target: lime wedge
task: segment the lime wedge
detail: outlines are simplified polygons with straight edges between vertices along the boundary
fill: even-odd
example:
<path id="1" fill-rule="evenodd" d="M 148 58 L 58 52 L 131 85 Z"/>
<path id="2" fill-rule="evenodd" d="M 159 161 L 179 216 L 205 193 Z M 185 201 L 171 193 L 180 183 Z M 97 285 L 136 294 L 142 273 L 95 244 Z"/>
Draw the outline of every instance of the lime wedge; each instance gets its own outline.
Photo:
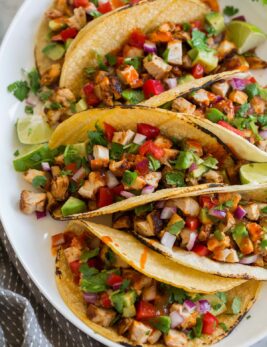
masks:
<path id="1" fill-rule="evenodd" d="M 241 166 L 240 171 L 240 175 L 241 183 L 244 184 L 256 183 L 257 184 L 267 183 L 267 163 L 252 163 L 254 164 L 249 164 Z"/>
<path id="2" fill-rule="evenodd" d="M 17 127 L 17 131 L 18 137 L 21 143 L 24 144 L 32 145 L 44 143 L 48 141 L 53 131 L 52 130 L 47 123 L 43 117 L 41 116 L 33 115 L 35 116 L 25 116 L 19 119 L 18 118 Z"/>
<path id="3" fill-rule="evenodd" d="M 230 41 L 234 42 L 238 49 L 238 54 L 242 54 L 248 51 L 257 47 L 266 40 L 266 34 L 257 27 L 249 23 L 241 21 L 233 21 L 228 24 L 227 29 L 227 37 Z"/>

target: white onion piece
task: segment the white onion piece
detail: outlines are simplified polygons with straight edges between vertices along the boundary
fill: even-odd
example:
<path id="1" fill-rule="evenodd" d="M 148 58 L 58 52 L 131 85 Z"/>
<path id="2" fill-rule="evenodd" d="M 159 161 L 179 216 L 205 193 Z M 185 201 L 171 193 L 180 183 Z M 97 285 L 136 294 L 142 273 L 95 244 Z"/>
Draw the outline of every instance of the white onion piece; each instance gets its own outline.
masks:
<path id="1" fill-rule="evenodd" d="M 144 187 L 141 193 L 141 195 L 144 195 L 153 193 L 155 189 L 156 188 L 150 185 L 149 185 L 145 187 Z"/>
<path id="2" fill-rule="evenodd" d="M 170 232 L 165 232 L 162 238 L 161 239 L 161 244 L 171 249 L 172 249 L 174 245 L 176 240 L 176 236 L 169 233 Z"/>
<path id="3" fill-rule="evenodd" d="M 160 216 L 161 219 L 170 219 L 174 213 L 176 213 L 177 210 L 176 207 L 167 207 L 163 208 L 163 209 Z"/>
<path id="4" fill-rule="evenodd" d="M 171 328 L 173 329 L 177 327 L 178 326 L 183 323 L 184 319 L 185 318 L 181 316 L 178 312 L 174 311 L 170 313 L 171 323 Z"/>
<path id="5" fill-rule="evenodd" d="M 72 176 L 72 180 L 76 182 L 77 182 L 83 178 L 86 174 L 86 171 L 84 167 L 82 167 Z"/>
<path id="6" fill-rule="evenodd" d="M 258 257 L 258 255 L 254 255 L 246 257 L 245 257 L 240 260 L 240 263 L 243 264 L 248 265 L 253 263 L 257 261 Z"/>
<path id="7" fill-rule="evenodd" d="M 164 79 L 164 82 L 167 84 L 169 89 L 173 89 L 173 88 L 177 87 L 177 79 L 175 78 L 167 78 L 169 79 Z"/>
<path id="8" fill-rule="evenodd" d="M 49 163 L 47 162 L 42 162 L 41 165 L 43 170 L 47 172 L 52 170 L 51 169 L 51 168 Z"/>
<path id="9" fill-rule="evenodd" d="M 111 171 L 107 171 L 106 175 L 107 183 L 108 188 L 112 188 L 116 187 L 119 183 L 118 179 L 116 177 Z"/>
<path id="10" fill-rule="evenodd" d="M 120 194 L 121 196 L 127 198 L 127 199 L 135 196 L 135 195 L 127 191 L 121 191 Z"/>
<path id="11" fill-rule="evenodd" d="M 190 251 L 192 250 L 194 246 L 198 235 L 197 234 L 195 231 L 191 231 L 190 233 L 189 240 L 186 246 L 187 250 Z"/>
<path id="12" fill-rule="evenodd" d="M 146 136 L 141 134 L 137 133 L 134 138 L 133 143 L 140 145 L 146 140 Z"/>

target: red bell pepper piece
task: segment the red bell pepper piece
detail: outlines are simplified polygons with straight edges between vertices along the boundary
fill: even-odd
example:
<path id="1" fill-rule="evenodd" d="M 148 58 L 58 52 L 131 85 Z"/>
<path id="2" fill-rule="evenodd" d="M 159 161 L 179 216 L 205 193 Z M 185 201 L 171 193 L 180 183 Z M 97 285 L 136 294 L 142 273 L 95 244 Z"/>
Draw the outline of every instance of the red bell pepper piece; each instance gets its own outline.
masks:
<path id="1" fill-rule="evenodd" d="M 208 256 L 210 252 L 209 251 L 207 247 L 203 245 L 199 244 L 195 246 L 193 246 L 195 247 L 191 250 L 200 256 Z"/>
<path id="2" fill-rule="evenodd" d="M 113 202 L 113 195 L 111 189 L 110 189 L 107 187 L 102 187 L 99 189 L 97 203 L 98 208 L 104 207 L 112 204 Z"/>
<path id="3" fill-rule="evenodd" d="M 79 270 L 80 266 L 80 261 L 78 260 L 76 261 L 74 261 L 69 264 L 69 266 L 73 274 L 78 275 L 80 274 Z"/>
<path id="4" fill-rule="evenodd" d="M 246 137 L 246 133 L 241 130 L 235 128 L 228 123 L 224 121 L 220 121 L 216 124 L 218 124 L 227 129 L 231 131 L 240 136 L 245 137 Z"/>
<path id="5" fill-rule="evenodd" d="M 143 300 L 142 300 L 138 303 L 137 307 L 136 318 L 138 320 L 143 320 L 150 319 L 156 317 L 156 310 L 155 306 L 148 302 Z"/>
<path id="6" fill-rule="evenodd" d="M 62 39 L 64 42 L 68 40 L 69 39 L 73 38 L 78 34 L 78 30 L 74 28 L 68 28 L 60 32 L 60 35 Z"/>
<path id="7" fill-rule="evenodd" d="M 98 11 L 103 14 L 107 13 L 111 11 L 112 11 L 112 7 L 110 2 L 108 1 L 106 1 L 100 0 L 98 4 Z"/>
<path id="8" fill-rule="evenodd" d="M 209 196 L 207 196 L 203 195 L 205 196 L 201 196 L 200 195 L 199 200 L 201 207 L 210 209 L 217 205 L 218 204 L 218 200 L 217 199 L 213 199 Z"/>
<path id="9" fill-rule="evenodd" d="M 209 312 L 206 312 L 203 316 L 203 322 L 202 333 L 208 335 L 212 335 L 217 327 L 219 322 L 217 318 Z"/>
<path id="10" fill-rule="evenodd" d="M 197 217 L 193 217 L 189 216 L 187 218 L 186 216 L 186 221 L 185 223 L 186 227 L 192 231 L 193 231 L 197 230 L 200 225 L 200 222 L 198 218 Z"/>
<path id="11" fill-rule="evenodd" d="M 82 7 L 87 8 L 85 7 L 89 6 L 89 1 L 87 0 L 75 0 L 73 1 L 73 5 L 76 9 L 78 7 Z"/>
<path id="12" fill-rule="evenodd" d="M 204 73 L 204 67 L 200 64 L 196 64 L 192 69 L 192 74 L 195 79 L 198 79 L 203 77 Z"/>
<path id="13" fill-rule="evenodd" d="M 139 48 L 143 48 L 144 44 L 146 40 L 146 35 L 139 29 L 137 29 L 132 32 L 128 41 L 128 43 L 132 46 Z"/>
<path id="14" fill-rule="evenodd" d="M 104 123 L 104 129 L 105 135 L 108 141 L 111 142 L 112 142 L 113 136 L 115 131 L 116 131 L 114 127 L 107 123 Z"/>
<path id="15" fill-rule="evenodd" d="M 100 299 L 101 304 L 104 308 L 108 308 L 107 309 L 112 307 L 112 304 L 110 299 L 108 293 L 104 292 L 103 294 L 102 292 Z"/>
<path id="16" fill-rule="evenodd" d="M 88 83 L 83 87 L 83 91 L 85 95 L 88 107 L 89 106 L 96 106 L 101 102 L 95 94 L 94 89 L 94 84 L 92 83 Z"/>
<path id="17" fill-rule="evenodd" d="M 147 137 L 148 140 L 156 138 L 159 134 L 160 133 L 160 129 L 157 127 L 144 123 L 138 123 L 137 126 L 137 132 Z"/>
<path id="18" fill-rule="evenodd" d="M 72 171 L 73 174 L 75 174 L 78 170 L 77 164 L 75 163 L 71 163 L 65 166 L 65 168 L 66 171 Z"/>
<path id="19" fill-rule="evenodd" d="M 160 93 L 164 92 L 164 87 L 160 80 L 156 80 L 150 79 L 146 81 L 143 86 L 143 91 L 146 99 L 148 99 L 152 96 L 162 94 Z"/>
<path id="20" fill-rule="evenodd" d="M 114 273 L 110 274 L 107 280 L 107 283 L 110 287 L 115 286 L 120 286 L 122 284 L 123 280 L 123 278 L 121 276 Z"/>
<path id="21" fill-rule="evenodd" d="M 112 194 L 119 196 L 122 191 L 124 191 L 124 187 L 123 184 L 118 184 L 120 185 L 115 186 L 117 187 L 111 188 Z"/>
<path id="22" fill-rule="evenodd" d="M 164 150 L 156 145 L 155 145 L 151 140 L 147 141 L 142 145 L 139 148 L 139 154 L 143 156 L 148 155 L 146 154 L 150 154 L 155 157 L 153 158 L 160 159 L 163 155 L 164 157 Z"/>

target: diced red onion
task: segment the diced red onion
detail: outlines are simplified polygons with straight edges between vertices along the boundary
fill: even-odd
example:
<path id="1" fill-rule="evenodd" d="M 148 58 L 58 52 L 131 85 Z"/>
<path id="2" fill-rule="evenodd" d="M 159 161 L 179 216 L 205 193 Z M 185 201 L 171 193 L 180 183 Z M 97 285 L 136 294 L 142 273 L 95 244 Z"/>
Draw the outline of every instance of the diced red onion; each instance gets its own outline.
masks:
<path id="1" fill-rule="evenodd" d="M 176 240 L 176 236 L 169 233 L 170 232 L 165 232 L 162 238 L 161 239 L 161 244 L 171 249 L 172 249 L 174 245 Z"/>
<path id="2" fill-rule="evenodd" d="M 196 163 L 192 163 L 192 164 L 189 168 L 189 172 L 191 172 L 197 169 L 198 167 Z"/>
<path id="3" fill-rule="evenodd" d="M 86 173 L 86 171 L 84 167 L 82 167 L 72 176 L 72 180 L 76 182 L 80 181 L 81 179 L 85 177 Z"/>
<path id="4" fill-rule="evenodd" d="M 234 90 L 244 90 L 247 84 L 247 79 L 235 78 L 233 78 L 230 82 L 231 85 Z"/>
<path id="5" fill-rule="evenodd" d="M 144 187 L 141 193 L 141 195 L 143 195 L 150 194 L 154 192 L 155 188 L 154 186 L 149 185 L 145 187 Z"/>
<path id="6" fill-rule="evenodd" d="M 244 216 L 248 213 L 240 206 L 238 206 L 234 213 L 235 218 L 239 219 L 240 220 L 244 218 Z"/>
<path id="7" fill-rule="evenodd" d="M 244 15 L 240 15 L 240 16 L 235 17 L 231 20 L 236 21 L 241 21 L 246 22 L 246 19 Z"/>
<path id="8" fill-rule="evenodd" d="M 134 138 L 133 143 L 140 145 L 146 140 L 146 136 L 142 134 L 136 133 L 135 137 Z"/>
<path id="9" fill-rule="evenodd" d="M 195 303 L 189 300 L 185 300 L 183 304 L 183 307 L 190 313 L 194 312 L 196 310 L 197 306 Z"/>
<path id="10" fill-rule="evenodd" d="M 144 159 L 136 164 L 136 168 L 139 173 L 144 175 L 144 174 L 148 173 L 149 169 L 149 162 L 147 158 Z"/>
<path id="11" fill-rule="evenodd" d="M 243 264 L 248 265 L 256 262 L 258 258 L 258 255 L 251 255 L 253 256 L 243 257 L 240 261 L 240 263 Z"/>
<path id="12" fill-rule="evenodd" d="M 260 135 L 262 139 L 266 140 L 267 138 L 267 130 L 262 130 L 264 131 L 260 131 L 259 134 Z"/>
<path id="13" fill-rule="evenodd" d="M 190 233 L 189 240 L 186 246 L 187 250 L 190 251 L 192 250 L 194 246 L 197 239 L 198 234 L 194 231 L 191 231 Z"/>
<path id="14" fill-rule="evenodd" d="M 118 179 L 116 177 L 111 171 L 107 171 L 106 175 L 107 183 L 108 188 L 112 188 L 116 187 L 119 183 Z"/>
<path id="15" fill-rule="evenodd" d="M 173 88 L 177 87 L 177 79 L 175 78 L 167 78 L 169 79 L 164 79 L 164 82 L 167 84 L 169 89 L 173 89 Z"/>
<path id="16" fill-rule="evenodd" d="M 147 40 L 144 44 L 143 48 L 144 50 L 144 52 L 149 53 L 155 53 L 157 52 L 157 48 L 155 43 L 148 41 Z"/>
<path id="17" fill-rule="evenodd" d="M 210 311 L 211 310 L 211 306 L 209 302 L 206 300 L 199 300 L 197 303 L 197 311 L 202 314 L 206 314 L 205 313 Z"/>
<path id="18" fill-rule="evenodd" d="M 83 293 L 83 297 L 86 302 L 86 303 L 95 304 L 97 302 L 98 298 L 98 294 L 97 293 L 93 293 L 85 292 L 87 293 Z"/>
<path id="19" fill-rule="evenodd" d="M 164 208 L 165 204 L 165 201 L 157 201 L 155 204 L 155 208 L 157 209 L 161 209 Z"/>
<path id="20" fill-rule="evenodd" d="M 127 199 L 136 196 L 132 193 L 127 191 L 121 191 L 120 194 L 121 196 L 127 198 Z"/>
<path id="21" fill-rule="evenodd" d="M 51 169 L 51 168 L 49 163 L 47 162 L 42 162 L 41 165 L 43 170 L 47 172 L 52 170 Z"/>
<path id="22" fill-rule="evenodd" d="M 116 284 L 112 285 L 113 290 L 115 290 L 115 291 L 120 289 L 120 288 L 122 284 L 122 282 L 117 282 L 119 283 L 114 283 Z"/>
<path id="23" fill-rule="evenodd" d="M 219 219 L 224 219 L 226 216 L 226 211 L 222 210 L 212 209 L 210 210 L 209 211 L 209 215 L 215 217 Z"/>
<path id="24" fill-rule="evenodd" d="M 170 219 L 175 212 L 176 214 L 177 208 L 175 207 L 164 207 L 161 213 L 160 218 L 163 219 Z"/>
<path id="25" fill-rule="evenodd" d="M 36 210 L 36 214 L 37 220 L 41 219 L 45 217 L 46 217 L 47 213 L 46 215 L 46 211 L 41 212 L 37 211 Z"/>
<path id="26" fill-rule="evenodd" d="M 173 329 L 177 327 L 178 326 L 183 323 L 184 319 L 185 318 L 181 316 L 177 311 L 174 311 L 170 313 L 171 324 L 171 328 Z"/>

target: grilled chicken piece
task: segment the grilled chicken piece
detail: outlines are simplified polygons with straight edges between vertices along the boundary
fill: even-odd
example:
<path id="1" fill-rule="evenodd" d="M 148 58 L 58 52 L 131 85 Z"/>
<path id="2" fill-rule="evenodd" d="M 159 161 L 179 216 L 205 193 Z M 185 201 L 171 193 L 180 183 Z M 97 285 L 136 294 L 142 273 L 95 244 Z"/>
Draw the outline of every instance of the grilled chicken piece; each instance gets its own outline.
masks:
<path id="1" fill-rule="evenodd" d="M 239 259 L 236 250 L 232 249 L 227 249 L 221 250 L 219 249 L 215 251 L 212 257 L 214 259 L 218 261 L 232 263 L 238 263 L 239 261 Z"/>
<path id="2" fill-rule="evenodd" d="M 190 239 L 190 237 L 191 231 L 189 229 L 185 228 L 183 228 L 180 233 L 179 235 L 180 235 L 182 241 L 181 243 L 181 247 L 185 247 L 188 243 Z"/>
<path id="3" fill-rule="evenodd" d="M 67 23 L 69 26 L 69 27 L 77 29 L 78 31 L 82 29 L 86 24 L 87 23 L 86 12 L 84 8 L 83 7 L 79 7 L 74 9 L 74 13 L 72 17 L 68 18 Z"/>
<path id="4" fill-rule="evenodd" d="M 246 59 L 249 65 L 249 68 L 255 70 L 259 69 L 263 69 L 267 68 L 267 62 L 260 58 L 261 57 L 254 56 L 250 56 L 252 57 L 247 56 Z"/>
<path id="5" fill-rule="evenodd" d="M 228 92 L 230 87 L 228 83 L 226 82 L 217 82 L 212 85 L 211 89 L 213 93 L 222 97 L 224 97 L 226 96 Z"/>
<path id="6" fill-rule="evenodd" d="M 126 58 L 144 57 L 144 53 L 143 49 L 132 46 L 126 44 L 123 49 L 123 57 Z"/>
<path id="7" fill-rule="evenodd" d="M 53 8 L 55 9 L 50 9 L 45 12 L 45 16 L 50 19 L 55 19 L 63 16 L 63 14 L 60 10 Z"/>
<path id="8" fill-rule="evenodd" d="M 136 218 L 134 221 L 134 230 L 139 234 L 143 236 L 148 237 L 156 236 L 156 232 L 155 231 L 151 226 L 148 221 L 141 219 Z"/>
<path id="9" fill-rule="evenodd" d="M 89 180 L 86 180 L 83 185 L 78 191 L 79 194 L 84 198 L 90 199 L 94 199 L 95 197 L 95 195 L 100 187 L 104 187 L 106 185 L 105 178 L 100 172 L 90 172 L 89 176 Z"/>
<path id="10" fill-rule="evenodd" d="M 107 72 L 103 71 L 98 71 L 95 77 L 95 84 L 94 91 L 97 97 L 101 100 L 108 106 L 113 106 L 113 99 L 112 90 L 109 78 Z"/>
<path id="11" fill-rule="evenodd" d="M 55 178 L 60 176 L 61 174 L 61 170 L 59 166 L 52 166 L 51 169 L 52 177 Z"/>
<path id="12" fill-rule="evenodd" d="M 61 65 L 59 64 L 53 64 L 42 74 L 40 83 L 41 83 L 42 86 L 49 86 L 54 83 L 59 79 L 61 71 Z"/>
<path id="13" fill-rule="evenodd" d="M 241 195 L 237 193 L 222 193 L 218 195 L 219 203 L 222 204 L 227 203 L 225 202 L 231 201 L 233 206 L 229 207 L 230 212 L 235 211 L 241 199 Z"/>
<path id="14" fill-rule="evenodd" d="M 171 71 L 172 67 L 168 64 L 160 57 L 155 54 L 154 54 L 151 56 L 146 57 L 143 61 L 144 67 L 148 72 L 150 74 L 155 78 L 157 79 L 161 79 L 165 76 Z"/>
<path id="15" fill-rule="evenodd" d="M 139 85 L 140 81 L 139 76 L 139 74 L 137 70 L 131 65 L 123 65 L 123 66 L 116 70 L 119 78 L 122 82 L 122 83 L 126 85 L 130 85 L 133 89 L 134 88 L 141 86 L 143 84 Z"/>
<path id="16" fill-rule="evenodd" d="M 242 206 L 243 208 L 247 213 L 246 218 L 250 219 L 248 220 L 257 221 L 259 219 L 260 215 L 260 211 L 259 207 L 257 203 L 252 203 L 245 206 Z"/>
<path id="17" fill-rule="evenodd" d="M 234 90 L 230 93 L 229 98 L 229 99 L 235 103 L 242 105 L 247 102 L 248 98 L 248 95 L 245 93 L 239 90 Z"/>
<path id="18" fill-rule="evenodd" d="M 33 181 L 36 177 L 41 176 L 46 177 L 46 173 L 44 171 L 32 169 L 28 169 L 23 175 L 24 180 L 29 183 L 32 184 Z"/>
<path id="19" fill-rule="evenodd" d="M 152 301 L 156 299 L 157 293 L 157 287 L 155 282 L 153 282 L 153 284 L 149 287 L 145 288 L 142 293 L 142 299 L 146 301 Z"/>
<path id="20" fill-rule="evenodd" d="M 147 215 L 146 219 L 149 225 L 149 230 L 153 230 L 154 234 L 158 234 L 163 228 L 163 222 L 161 218 L 160 217 L 160 212 L 158 211 L 153 211 Z"/>
<path id="21" fill-rule="evenodd" d="M 153 331 L 154 330 L 150 327 L 138 321 L 134 320 L 130 328 L 129 333 L 129 339 L 138 345 L 147 343 L 148 339 L 148 338 Z"/>
<path id="22" fill-rule="evenodd" d="M 67 88 L 60 88 L 56 90 L 56 91 L 53 95 L 53 101 L 60 104 L 65 107 L 70 107 L 71 103 L 75 102 L 76 99 L 73 93 Z"/>
<path id="23" fill-rule="evenodd" d="M 53 196 L 57 201 L 61 201 L 65 200 L 68 194 L 69 180 L 68 176 L 60 176 L 55 178 L 54 178 L 51 183 L 51 193 Z"/>
<path id="24" fill-rule="evenodd" d="M 96 306 L 92 304 L 89 304 L 87 310 L 87 315 L 88 317 L 93 323 L 98 324 L 103 327 L 109 327 L 116 316 L 116 312 L 114 310 L 110 309 L 104 309 Z"/>
<path id="25" fill-rule="evenodd" d="M 122 216 L 117 219 L 113 222 L 113 228 L 115 229 L 119 229 L 119 230 L 123 229 L 127 229 L 131 228 L 132 222 L 131 224 L 131 220 L 129 216 L 125 215 L 126 216 Z"/>
<path id="26" fill-rule="evenodd" d="M 162 176 L 163 175 L 159 172 L 151 172 L 147 174 L 144 177 L 144 178 L 146 185 L 149 185 L 154 187 L 157 188 L 160 180 L 161 180 Z"/>
<path id="27" fill-rule="evenodd" d="M 223 233 L 227 233 L 227 231 L 229 231 L 236 223 L 235 219 L 231 213 L 229 212 L 227 212 L 226 217 L 226 222 L 224 222 L 220 223 L 218 227 L 221 232 Z"/>
<path id="28" fill-rule="evenodd" d="M 182 41 L 178 40 L 174 40 L 169 42 L 168 41 L 167 49 L 169 50 L 168 55 L 167 62 L 171 64 L 178 65 L 182 65 L 183 52 L 182 45 Z"/>
<path id="29" fill-rule="evenodd" d="M 156 343 L 157 341 L 158 343 L 158 341 L 162 335 L 162 333 L 158 330 L 153 330 L 153 332 L 149 335 L 148 339 L 148 343 L 152 345 Z"/>
<path id="30" fill-rule="evenodd" d="M 207 225 L 202 225 L 199 232 L 198 236 L 198 240 L 201 242 L 207 241 L 211 232 L 212 226 L 212 224 L 205 224 Z"/>
<path id="31" fill-rule="evenodd" d="M 220 61 L 221 60 L 222 60 L 228 55 L 236 50 L 236 48 L 235 44 L 227 40 L 223 40 L 219 45 L 217 49 L 217 53 Z"/>
<path id="32" fill-rule="evenodd" d="M 176 330 L 172 329 L 169 330 L 168 334 L 164 335 L 164 341 L 167 346 L 172 347 L 178 347 L 176 346 L 182 347 L 186 347 L 188 342 L 188 340 L 185 334 Z"/>
<path id="33" fill-rule="evenodd" d="M 170 149 L 173 145 L 172 141 L 166 137 L 162 135 L 158 135 L 154 141 L 154 144 L 161 148 L 166 149 Z"/>
<path id="34" fill-rule="evenodd" d="M 54 158 L 54 161 L 56 165 L 63 166 L 64 164 L 64 154 L 61 154 Z"/>
<path id="35" fill-rule="evenodd" d="M 56 200 L 51 193 L 51 192 L 48 191 L 47 194 L 47 209 L 50 213 L 51 212 L 55 209 L 57 205 L 57 201 Z"/>
<path id="36" fill-rule="evenodd" d="M 217 250 L 222 250 L 226 248 L 230 247 L 231 242 L 229 236 L 226 236 L 223 234 L 222 233 L 223 239 L 219 241 L 215 236 L 212 236 L 208 241 L 207 245 L 208 249 L 212 252 L 214 252 Z"/>
<path id="37" fill-rule="evenodd" d="M 224 61 L 223 62 L 218 72 L 228 71 L 238 69 L 242 69 L 242 71 L 246 71 L 249 70 L 249 65 L 245 57 L 237 55 L 234 55 Z"/>
<path id="38" fill-rule="evenodd" d="M 216 104 L 216 108 L 221 111 L 225 114 L 226 114 L 228 119 L 231 120 L 234 118 L 235 113 L 235 109 L 232 101 L 230 100 L 223 100 Z"/>
<path id="39" fill-rule="evenodd" d="M 196 106 L 184 98 L 183 97 L 179 97 L 173 101 L 172 106 L 172 110 L 175 111 L 183 113 L 194 114 L 195 110 L 196 110 Z"/>
<path id="40" fill-rule="evenodd" d="M 254 96 L 251 100 L 250 102 L 253 108 L 254 112 L 260 115 L 260 114 L 264 114 L 266 107 L 266 102 L 259 96 Z"/>
<path id="41" fill-rule="evenodd" d="M 64 251 L 65 256 L 69 264 L 80 259 L 81 255 L 81 249 L 73 246 L 66 248 Z"/>
<path id="42" fill-rule="evenodd" d="M 218 172 L 214 170 L 210 170 L 204 174 L 203 177 L 205 178 L 206 182 L 217 183 L 222 183 L 224 182 L 224 178 L 223 178 L 222 174 L 221 174 Z"/>
<path id="43" fill-rule="evenodd" d="M 63 13 L 64 14 L 68 16 L 70 16 L 72 12 L 70 7 L 69 5 L 70 1 L 66 0 L 56 0 L 54 5 L 56 9 Z"/>
<path id="44" fill-rule="evenodd" d="M 143 189 L 146 185 L 147 184 L 144 178 L 140 176 L 138 176 L 133 183 L 129 186 L 124 184 L 125 191 L 126 190 L 139 190 Z"/>
<path id="45" fill-rule="evenodd" d="M 114 76 L 110 76 L 109 78 L 111 86 L 111 90 L 115 99 L 116 100 L 120 99 L 122 95 L 122 87 L 120 82 L 118 78 Z"/>
<path id="46" fill-rule="evenodd" d="M 30 214 L 36 211 L 39 212 L 43 212 L 45 211 L 46 203 L 47 200 L 46 193 L 35 193 L 30 191 L 24 190 L 21 192 L 20 203 L 20 210 L 24 213 L 26 214 Z"/>
<path id="47" fill-rule="evenodd" d="M 118 177 L 122 177 L 125 171 L 131 169 L 133 165 L 131 162 L 126 159 L 121 159 L 123 160 L 116 162 L 118 161 L 112 160 L 111 160 L 109 165 L 109 169 L 114 175 Z"/>
<path id="48" fill-rule="evenodd" d="M 192 93 L 191 98 L 196 104 L 201 105 L 209 106 L 211 102 L 215 100 L 216 98 L 216 96 L 214 94 L 209 92 L 204 89 L 200 89 Z"/>
<path id="49" fill-rule="evenodd" d="M 129 318 L 123 318 L 118 324 L 118 334 L 120 335 L 124 335 L 130 328 L 133 322 L 133 319 Z"/>
<path id="50" fill-rule="evenodd" d="M 128 279 L 130 280 L 133 285 L 133 287 L 136 291 L 139 296 L 142 293 L 143 289 L 151 286 L 153 282 L 154 281 L 150 278 L 139 273 L 132 269 L 123 269 L 122 274 L 123 278 Z"/>
<path id="51" fill-rule="evenodd" d="M 164 154 L 160 159 L 160 163 L 161 163 L 170 167 L 171 167 L 170 163 L 168 162 L 171 160 L 175 160 L 179 153 L 179 150 L 173 149 L 164 149 Z"/>
<path id="52" fill-rule="evenodd" d="M 198 203 L 194 198 L 188 197 L 186 198 L 180 198 L 171 200 L 166 204 L 169 206 L 175 206 L 181 210 L 186 216 L 198 216 L 200 211 L 200 207 Z"/>
<path id="53" fill-rule="evenodd" d="M 122 145 L 126 145 L 132 142 L 133 138 L 135 137 L 135 133 L 133 131 L 129 130 L 125 131 L 115 132 L 114 133 L 113 137 L 112 142 L 118 143 Z"/>

